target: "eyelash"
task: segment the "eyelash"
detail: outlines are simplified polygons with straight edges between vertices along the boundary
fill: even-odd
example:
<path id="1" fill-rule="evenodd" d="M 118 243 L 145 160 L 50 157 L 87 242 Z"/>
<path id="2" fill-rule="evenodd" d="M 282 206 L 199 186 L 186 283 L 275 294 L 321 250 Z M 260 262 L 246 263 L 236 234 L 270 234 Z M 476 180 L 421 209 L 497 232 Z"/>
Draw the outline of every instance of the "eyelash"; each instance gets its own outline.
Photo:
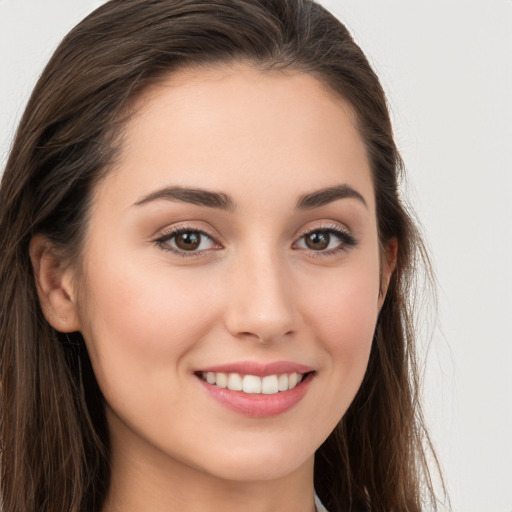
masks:
<path id="1" fill-rule="evenodd" d="M 328 250 L 317 250 L 309 249 L 310 255 L 315 258 L 332 256 L 339 253 L 348 251 L 351 248 L 357 245 L 357 240 L 352 234 L 334 225 L 321 225 L 305 232 L 301 235 L 298 241 L 293 244 L 295 245 L 309 235 L 316 233 L 325 233 L 338 239 L 339 243 L 335 248 Z"/>
<path id="2" fill-rule="evenodd" d="M 308 249 L 313 257 L 320 257 L 329 256 L 346 251 L 358 244 L 357 240 L 353 235 L 337 226 L 328 225 L 326 226 L 319 226 L 305 232 L 300 237 L 293 245 L 295 246 L 299 241 L 305 239 L 305 237 L 312 234 L 321 232 L 333 236 L 339 240 L 339 245 L 333 249 L 327 250 L 318 250 Z M 183 226 L 172 229 L 161 234 L 154 242 L 162 249 L 182 257 L 198 257 L 203 256 L 206 250 L 199 250 L 189 251 L 177 249 L 169 245 L 169 241 L 181 234 L 190 233 L 198 234 L 211 240 L 213 244 L 221 247 L 214 237 L 205 231 L 194 227 Z"/>
<path id="3" fill-rule="evenodd" d="M 215 245 L 219 245 L 215 238 L 203 230 L 194 227 L 184 226 L 179 226 L 181 227 L 174 228 L 161 234 L 154 242 L 162 249 L 182 257 L 196 257 L 204 255 L 204 250 L 187 251 L 174 248 L 168 244 L 169 241 L 182 234 L 189 233 L 193 233 L 198 234 L 211 240 Z"/>

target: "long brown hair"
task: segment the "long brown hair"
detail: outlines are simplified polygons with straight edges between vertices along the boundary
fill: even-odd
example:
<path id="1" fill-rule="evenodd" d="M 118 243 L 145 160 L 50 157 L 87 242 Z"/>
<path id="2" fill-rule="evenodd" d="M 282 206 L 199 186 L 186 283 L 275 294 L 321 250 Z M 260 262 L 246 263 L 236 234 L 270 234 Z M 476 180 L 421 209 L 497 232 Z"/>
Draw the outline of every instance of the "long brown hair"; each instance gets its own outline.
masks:
<path id="1" fill-rule="evenodd" d="M 397 263 L 376 329 L 367 372 L 357 396 L 333 433 L 317 451 L 315 462 L 315 489 L 330 512 L 362 511 L 419 511 L 426 502 L 432 510 L 437 507 L 426 457 L 431 448 L 420 409 L 418 372 L 415 356 L 415 334 L 410 299 L 418 262 L 424 254 L 419 234 L 399 198 L 398 185 L 402 164 L 394 142 L 385 96 L 376 75 L 344 26 L 321 6 L 309 0 L 112 0 L 93 12 L 64 38 L 37 83 L 19 127 L 0 187 L 0 392 L 1 504 L 3 512 L 37 512 L 42 511 L 99 512 L 104 504 L 110 477 L 108 430 L 101 396 L 80 334 L 65 335 L 54 330 L 44 318 L 38 301 L 28 250 L 32 236 L 41 232 L 73 263 L 79 256 L 92 189 L 114 162 L 130 105 L 143 90 L 164 75 L 180 67 L 247 61 L 263 69 L 293 69 L 314 75 L 353 106 L 368 154 L 374 180 L 380 241 L 383 248 L 392 237 L 398 240 Z"/>

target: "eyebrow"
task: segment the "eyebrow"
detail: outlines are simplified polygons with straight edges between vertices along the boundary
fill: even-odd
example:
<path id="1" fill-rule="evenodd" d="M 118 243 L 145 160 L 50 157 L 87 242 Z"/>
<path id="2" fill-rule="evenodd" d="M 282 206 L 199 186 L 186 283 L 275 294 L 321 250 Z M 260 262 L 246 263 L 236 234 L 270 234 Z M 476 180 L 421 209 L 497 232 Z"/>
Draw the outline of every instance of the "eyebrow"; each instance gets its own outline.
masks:
<path id="1" fill-rule="evenodd" d="M 207 207 L 231 211 L 235 209 L 234 202 L 227 194 L 200 189 L 173 186 L 161 189 L 151 193 L 135 203 L 136 207 L 153 201 L 161 199 L 173 201 L 179 201 Z"/>
<path id="2" fill-rule="evenodd" d="M 138 206 L 146 204 L 153 201 L 160 200 L 179 201 L 207 207 L 230 211 L 235 210 L 235 203 L 231 197 L 224 193 L 195 188 L 191 188 L 175 186 L 171 186 L 153 192 L 145 196 L 133 205 Z M 367 204 L 363 196 L 356 190 L 350 186 L 345 184 L 339 185 L 322 189 L 300 196 L 296 204 L 296 208 L 300 210 L 306 210 L 320 207 L 341 199 L 352 198 L 356 199 L 367 207 Z"/>
<path id="3" fill-rule="evenodd" d="M 341 199 L 352 198 L 356 199 L 362 203 L 366 207 L 368 207 L 366 201 L 362 195 L 362 194 L 350 186 L 345 184 L 326 188 L 307 194 L 300 196 L 297 202 L 297 209 L 304 210 L 316 208 L 320 207 Z"/>

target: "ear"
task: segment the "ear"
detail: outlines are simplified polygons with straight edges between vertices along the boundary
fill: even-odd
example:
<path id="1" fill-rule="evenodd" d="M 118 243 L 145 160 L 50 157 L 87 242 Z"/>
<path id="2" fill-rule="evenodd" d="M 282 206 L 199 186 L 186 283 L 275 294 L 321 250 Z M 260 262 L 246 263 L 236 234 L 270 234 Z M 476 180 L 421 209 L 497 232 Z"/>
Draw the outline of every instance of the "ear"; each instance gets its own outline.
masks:
<path id="1" fill-rule="evenodd" d="M 380 312 L 385 299 L 391 277 L 396 267 L 397 261 L 398 242 L 396 238 L 392 238 L 387 243 L 382 252 L 381 263 L 380 294 L 379 292 L 378 307 Z"/>
<path id="2" fill-rule="evenodd" d="M 57 330 L 61 332 L 72 332 L 80 330 L 80 324 L 77 312 L 76 299 L 72 276 L 72 270 L 64 264 L 62 256 L 58 254 L 55 248 L 44 235 L 36 235 L 31 239 L 29 251 L 35 278 L 36 288 L 44 315 L 48 322 Z"/>

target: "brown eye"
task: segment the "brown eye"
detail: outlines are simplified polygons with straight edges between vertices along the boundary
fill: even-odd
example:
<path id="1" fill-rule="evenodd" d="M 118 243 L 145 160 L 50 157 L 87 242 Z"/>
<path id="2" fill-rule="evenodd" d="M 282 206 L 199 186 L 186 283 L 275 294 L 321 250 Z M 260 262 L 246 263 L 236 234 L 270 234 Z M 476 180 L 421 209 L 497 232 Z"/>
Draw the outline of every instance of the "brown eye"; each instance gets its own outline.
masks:
<path id="1" fill-rule="evenodd" d="M 199 246 L 201 242 L 201 234 L 197 232 L 184 232 L 174 236 L 176 247 L 182 250 L 187 251 L 191 251 L 196 250 Z"/>
<path id="2" fill-rule="evenodd" d="M 323 250 L 328 247 L 331 240 L 331 236 L 329 232 L 325 231 L 316 231 L 308 234 L 304 237 L 305 244 L 309 249 L 314 250 Z"/>
<path id="3" fill-rule="evenodd" d="M 323 255 L 333 255 L 341 251 L 347 250 L 351 247 L 355 246 L 357 242 L 351 234 L 337 227 L 328 227 L 314 230 L 303 234 L 300 238 L 294 245 L 295 248 L 304 249 L 316 252 Z"/>
<path id="4" fill-rule="evenodd" d="M 160 247 L 181 256 L 193 256 L 212 249 L 220 248 L 208 234 L 200 230 L 180 228 L 162 236 L 155 241 Z"/>

